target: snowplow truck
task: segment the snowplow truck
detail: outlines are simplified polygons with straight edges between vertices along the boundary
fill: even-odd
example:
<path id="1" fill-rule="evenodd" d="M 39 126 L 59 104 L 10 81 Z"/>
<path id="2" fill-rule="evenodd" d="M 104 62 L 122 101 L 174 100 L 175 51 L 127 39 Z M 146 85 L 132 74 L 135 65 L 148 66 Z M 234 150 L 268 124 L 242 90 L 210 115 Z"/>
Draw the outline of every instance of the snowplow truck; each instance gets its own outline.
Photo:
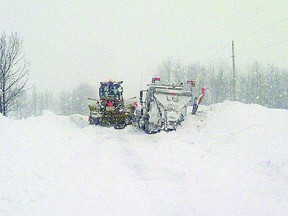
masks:
<path id="1" fill-rule="evenodd" d="M 205 94 L 201 94 L 199 98 L 194 96 L 193 91 L 195 85 L 195 81 L 188 81 L 184 86 L 182 82 L 179 86 L 174 85 L 170 85 L 158 84 L 161 78 L 153 78 L 152 83 L 147 85 L 148 89 L 140 91 L 140 109 L 135 110 L 135 115 L 133 121 L 133 126 L 145 131 L 146 133 L 151 134 L 157 133 L 162 130 L 167 131 L 177 130 L 176 129 L 181 123 L 184 119 L 187 114 L 187 107 L 192 105 L 192 114 L 195 114 L 197 112 L 198 106 L 201 102 Z"/>
<path id="2" fill-rule="evenodd" d="M 88 105 L 90 112 L 89 116 L 89 120 L 90 124 L 103 126 L 106 127 L 112 127 L 112 126 L 116 129 L 123 129 L 128 125 L 132 124 L 132 120 L 135 109 L 134 103 L 128 104 L 124 104 L 123 95 L 123 89 L 121 85 L 123 81 L 116 82 L 110 81 L 108 82 L 100 82 L 99 93 L 99 100 L 90 98 L 88 98 Z"/>

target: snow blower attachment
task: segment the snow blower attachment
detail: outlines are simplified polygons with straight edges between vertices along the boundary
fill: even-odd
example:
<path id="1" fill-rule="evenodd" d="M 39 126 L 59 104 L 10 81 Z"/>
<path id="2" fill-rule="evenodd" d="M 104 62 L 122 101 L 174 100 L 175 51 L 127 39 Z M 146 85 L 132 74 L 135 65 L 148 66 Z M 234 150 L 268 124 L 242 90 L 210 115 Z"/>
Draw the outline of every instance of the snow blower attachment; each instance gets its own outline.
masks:
<path id="1" fill-rule="evenodd" d="M 201 102 L 197 97 L 193 98 L 193 88 L 195 85 L 195 81 L 188 81 L 185 87 L 182 82 L 179 86 L 174 85 L 170 85 L 156 84 L 156 81 L 160 81 L 160 78 L 153 78 L 151 84 L 148 84 L 148 89 L 140 91 L 140 106 L 141 108 L 135 111 L 135 115 L 133 121 L 133 126 L 145 131 L 146 133 L 151 134 L 160 132 L 161 130 L 168 131 L 176 130 L 176 128 L 180 125 L 184 118 L 187 114 L 187 106 L 193 102 L 193 109 L 192 114 L 195 114 L 198 108 L 199 102 Z M 202 101 L 204 95 L 200 96 Z M 143 101 L 143 96 L 145 98 Z"/>
<path id="2" fill-rule="evenodd" d="M 132 123 L 132 120 L 135 108 L 132 101 L 130 104 L 124 104 L 123 95 L 123 89 L 121 85 L 124 81 L 116 82 L 108 81 L 110 82 L 100 82 L 99 95 L 100 100 L 88 98 L 89 102 L 88 106 L 90 110 L 89 120 L 90 124 L 99 125 L 106 127 L 110 127 L 112 126 L 116 129 L 123 129 L 128 125 Z"/>

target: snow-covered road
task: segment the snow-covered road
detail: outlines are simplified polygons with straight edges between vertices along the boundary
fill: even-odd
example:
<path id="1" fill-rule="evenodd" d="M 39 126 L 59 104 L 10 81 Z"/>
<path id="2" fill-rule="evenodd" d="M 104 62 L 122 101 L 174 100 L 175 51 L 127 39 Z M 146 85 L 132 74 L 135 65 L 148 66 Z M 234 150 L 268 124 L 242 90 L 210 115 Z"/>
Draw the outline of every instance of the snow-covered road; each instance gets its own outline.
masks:
<path id="1" fill-rule="evenodd" d="M 274 110 L 255 105 L 248 105 L 228 101 L 223 103 L 201 108 L 198 116 L 188 116 L 181 128 L 174 132 L 148 135 L 129 127 L 123 130 L 117 130 L 88 125 L 76 115 L 71 117 L 59 116 L 47 112 L 42 116 L 20 121 L 13 121 L 0 116 L 0 215 L 54 215 L 165 215 L 288 215 L 288 110 Z"/>

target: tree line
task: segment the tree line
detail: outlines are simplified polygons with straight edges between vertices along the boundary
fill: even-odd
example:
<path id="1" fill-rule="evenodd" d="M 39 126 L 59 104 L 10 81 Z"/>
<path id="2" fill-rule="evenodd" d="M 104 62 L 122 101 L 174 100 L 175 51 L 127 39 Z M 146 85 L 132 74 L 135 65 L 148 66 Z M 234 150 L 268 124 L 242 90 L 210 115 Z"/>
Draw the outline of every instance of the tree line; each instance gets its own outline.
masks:
<path id="1" fill-rule="evenodd" d="M 186 65 L 184 65 L 179 61 L 169 58 L 162 61 L 153 75 L 161 77 L 162 81 L 167 84 L 175 84 L 180 83 L 186 80 L 196 80 L 196 92 L 201 92 L 201 87 L 206 86 L 206 97 L 204 101 L 208 105 L 225 101 L 226 100 L 232 100 L 233 96 L 232 93 L 232 69 L 227 63 L 223 62 L 211 63 L 207 65 L 199 63 L 193 63 Z M 254 63 L 241 70 L 237 69 L 236 86 L 236 100 L 245 103 L 256 103 L 271 108 L 279 108 L 288 109 L 288 68 L 281 69 L 273 65 L 262 65 L 255 61 Z"/>
<path id="2" fill-rule="evenodd" d="M 88 114 L 87 97 L 95 97 L 96 93 L 95 89 L 87 84 L 81 84 L 71 91 L 65 91 L 57 95 L 53 94 L 51 90 L 40 91 L 34 86 L 28 86 L 29 64 L 24 54 L 23 41 L 17 33 L 12 33 L 8 35 L 5 32 L 0 35 L 0 113 L 4 116 L 8 116 L 18 119 L 26 118 L 30 116 L 35 116 L 42 115 L 43 110 L 50 110 L 58 114 L 67 115 L 75 114 L 76 113 L 84 115 Z"/>
<path id="3" fill-rule="evenodd" d="M 88 105 L 87 100 L 88 97 L 95 98 L 96 96 L 96 89 L 92 86 L 85 83 L 81 83 L 76 88 L 71 91 L 66 90 L 56 94 L 49 90 L 39 90 L 35 87 L 28 91 L 22 94 L 18 99 L 17 105 L 14 110 L 11 114 L 11 116 L 17 119 L 21 119 L 26 118 L 32 116 L 38 116 L 42 115 L 44 110 L 48 110 L 56 114 L 63 115 L 70 115 L 75 114 L 88 115 L 89 113 Z"/>
<path id="4" fill-rule="evenodd" d="M 53 94 L 51 90 L 40 91 L 34 86 L 27 87 L 29 68 L 29 63 L 24 56 L 23 41 L 16 32 L 9 35 L 2 33 L 0 40 L 0 113 L 6 117 L 9 113 L 11 117 L 20 119 L 32 116 L 42 115 L 43 110 L 51 110 L 57 114 L 68 115 L 79 113 L 77 114 L 87 115 L 89 111 L 87 105 L 87 97 L 95 98 L 97 86 L 91 86 L 85 83 L 81 84 L 70 91 L 65 91 L 58 94 Z M 201 87 L 206 86 L 206 96 L 204 103 L 208 105 L 221 102 L 232 99 L 232 69 L 230 65 L 221 61 L 205 65 L 200 63 L 192 63 L 185 65 L 175 59 L 167 58 L 160 63 L 153 75 L 161 77 L 162 82 L 168 84 L 179 84 L 189 80 L 196 80 L 197 83 L 195 92 L 201 92 Z M 288 69 L 279 68 L 272 65 L 262 65 L 256 62 L 241 70 L 237 69 L 236 86 L 236 93 L 237 101 L 245 103 L 254 103 L 273 108 L 281 108 L 288 109 Z"/>

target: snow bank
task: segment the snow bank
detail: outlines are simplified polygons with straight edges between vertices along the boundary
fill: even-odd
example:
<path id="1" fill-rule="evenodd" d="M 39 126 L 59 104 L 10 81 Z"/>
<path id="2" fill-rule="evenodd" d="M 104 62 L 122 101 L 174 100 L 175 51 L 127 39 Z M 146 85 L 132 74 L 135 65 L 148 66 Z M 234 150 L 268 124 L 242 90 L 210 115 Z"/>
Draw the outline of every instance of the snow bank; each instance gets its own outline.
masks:
<path id="1" fill-rule="evenodd" d="M 88 125 L 86 117 L 75 115 L 69 117 L 57 116 L 47 112 L 42 116 L 20 121 L 10 120 L 0 116 L 1 139 L 0 144 L 0 215 L 288 215 L 288 110 L 274 110 L 255 105 L 249 105 L 227 101 L 223 103 L 201 108 L 198 116 L 188 116 L 182 127 L 175 132 L 147 135 L 130 127 L 123 130 L 117 130 Z"/>

